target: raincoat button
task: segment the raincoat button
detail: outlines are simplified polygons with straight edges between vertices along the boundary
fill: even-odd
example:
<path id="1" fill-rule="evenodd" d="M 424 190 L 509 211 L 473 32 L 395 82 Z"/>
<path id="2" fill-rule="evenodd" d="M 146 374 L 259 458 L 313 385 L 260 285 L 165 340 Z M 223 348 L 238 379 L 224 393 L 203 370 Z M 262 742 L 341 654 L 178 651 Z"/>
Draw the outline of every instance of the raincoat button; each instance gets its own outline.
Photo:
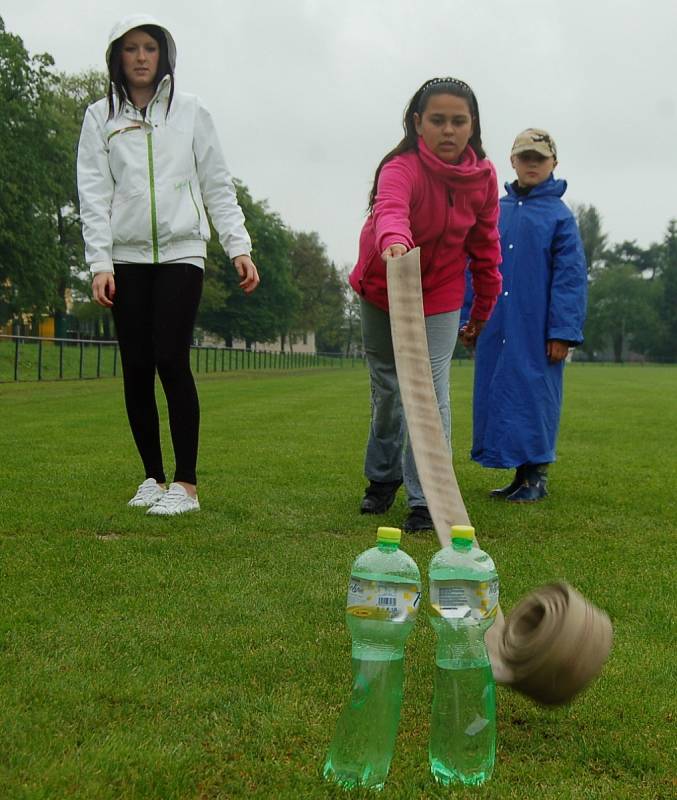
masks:
<path id="1" fill-rule="evenodd" d="M 507 292 L 506 290 L 504 293 L 504 296 L 508 296 L 509 294 L 508 290 Z"/>
<path id="2" fill-rule="evenodd" d="M 508 247 L 509 249 L 513 249 L 514 245 L 512 243 L 508 245 Z"/>

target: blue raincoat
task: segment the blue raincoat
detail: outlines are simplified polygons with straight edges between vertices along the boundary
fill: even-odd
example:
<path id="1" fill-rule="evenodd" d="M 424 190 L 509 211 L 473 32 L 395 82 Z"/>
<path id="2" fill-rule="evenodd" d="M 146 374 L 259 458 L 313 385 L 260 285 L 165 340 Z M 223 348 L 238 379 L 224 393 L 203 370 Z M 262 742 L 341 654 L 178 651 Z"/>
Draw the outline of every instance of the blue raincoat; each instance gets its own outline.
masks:
<path id="1" fill-rule="evenodd" d="M 501 198 L 500 233 L 501 238 L 503 287 L 497 304 L 477 343 L 474 388 L 472 458 L 486 467 L 510 468 L 525 464 L 553 463 L 562 401 L 563 362 L 551 364 L 545 352 L 548 339 L 564 340 L 573 345 L 582 343 L 587 294 L 587 271 L 582 244 L 573 214 L 560 198 L 566 190 L 566 181 L 551 177 L 525 195 L 518 195 L 512 185 L 506 184 L 507 195 Z"/>

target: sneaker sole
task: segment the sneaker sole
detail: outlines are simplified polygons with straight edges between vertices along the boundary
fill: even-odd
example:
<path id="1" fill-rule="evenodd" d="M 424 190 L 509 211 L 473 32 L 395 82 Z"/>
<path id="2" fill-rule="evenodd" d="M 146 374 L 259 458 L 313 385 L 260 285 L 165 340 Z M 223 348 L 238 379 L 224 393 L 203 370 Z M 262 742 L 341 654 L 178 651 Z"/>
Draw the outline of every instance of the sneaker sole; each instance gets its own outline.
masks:
<path id="1" fill-rule="evenodd" d="M 161 496 L 149 501 L 138 501 L 134 502 L 130 501 L 127 503 L 128 507 L 135 508 L 147 508 L 151 507 L 157 503 L 161 497 Z"/>
<path id="2" fill-rule="evenodd" d="M 200 507 L 195 508 L 187 509 L 181 511 L 161 512 L 153 512 L 150 510 L 145 513 L 150 516 L 166 517 L 173 516 L 180 516 L 184 514 L 200 511 Z"/>

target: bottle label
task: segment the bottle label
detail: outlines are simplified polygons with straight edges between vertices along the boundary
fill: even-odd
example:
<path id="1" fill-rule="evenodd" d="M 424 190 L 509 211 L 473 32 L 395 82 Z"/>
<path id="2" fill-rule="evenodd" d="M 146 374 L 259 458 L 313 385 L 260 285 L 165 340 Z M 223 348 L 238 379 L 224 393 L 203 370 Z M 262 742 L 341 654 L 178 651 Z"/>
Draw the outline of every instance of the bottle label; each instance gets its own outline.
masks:
<path id="1" fill-rule="evenodd" d="M 407 622 L 412 621 L 416 618 L 421 596 L 421 590 L 414 584 L 373 581 L 352 576 L 349 583 L 346 613 L 366 619 L 396 622 Z"/>
<path id="2" fill-rule="evenodd" d="M 479 621 L 495 617 L 498 607 L 499 583 L 498 579 L 486 582 L 459 580 L 432 581 L 430 587 L 430 600 L 433 611 L 446 619 L 463 619 L 467 618 Z"/>

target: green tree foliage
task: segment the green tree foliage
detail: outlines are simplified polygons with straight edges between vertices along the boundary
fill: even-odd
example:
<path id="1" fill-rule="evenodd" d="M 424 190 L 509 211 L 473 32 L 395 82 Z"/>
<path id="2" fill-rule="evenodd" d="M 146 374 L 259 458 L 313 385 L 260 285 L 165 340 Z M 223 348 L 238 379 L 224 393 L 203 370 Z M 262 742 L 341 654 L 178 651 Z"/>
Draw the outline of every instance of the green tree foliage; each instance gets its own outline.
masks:
<path id="1" fill-rule="evenodd" d="M 340 352 L 342 348 L 342 334 L 345 298 L 344 286 L 340 275 L 334 264 L 328 258 L 325 247 L 317 233 L 296 232 L 291 234 L 290 257 L 293 281 L 299 294 L 300 300 L 291 332 L 303 334 L 309 331 L 315 331 L 317 350 L 323 352 Z"/>
<path id="2" fill-rule="evenodd" d="M 19 37 L 7 32 L 0 17 L 0 162 L 3 166 L 0 176 L 0 323 L 23 313 L 54 312 L 58 320 L 65 314 L 67 290 L 78 285 L 77 272 L 84 267 L 77 209 L 75 162 L 80 126 L 86 105 L 105 94 L 106 80 L 104 75 L 94 71 L 72 76 L 55 73 L 50 55 L 30 56 Z"/>
<path id="3" fill-rule="evenodd" d="M 361 328 L 361 316 L 360 299 L 349 284 L 348 279 L 352 266 L 344 265 L 339 274 L 344 300 L 341 336 L 342 348 L 344 355 L 350 355 L 362 351 L 363 347 Z"/>
<path id="4" fill-rule="evenodd" d="M 585 328 L 585 349 L 589 352 L 606 349 L 611 344 L 615 361 L 621 362 L 629 346 L 639 345 L 646 333 L 646 327 L 649 320 L 654 320 L 649 295 L 650 285 L 637 272 L 631 263 L 613 262 L 599 269 L 596 278 L 590 286 L 588 316 Z"/>
<path id="5" fill-rule="evenodd" d="M 585 329 L 586 340 L 583 347 L 587 352 L 604 351 L 611 347 L 614 359 L 620 362 L 629 351 L 656 359 L 673 361 L 677 359 L 677 220 L 670 220 L 663 241 L 643 248 L 634 241 L 625 241 L 604 251 L 591 276 L 588 317 Z"/>
<path id="6" fill-rule="evenodd" d="M 673 219 L 669 222 L 662 244 L 658 281 L 657 311 L 661 321 L 661 333 L 656 345 L 655 354 L 661 358 L 673 361 L 677 360 L 677 219 Z"/>
<path id="7" fill-rule="evenodd" d="M 47 54 L 30 57 L 19 37 L 7 32 L 0 17 L 0 163 L 3 167 L 0 171 L 0 324 L 25 311 L 43 310 L 54 298 L 54 277 L 57 267 L 57 254 L 54 244 L 49 198 L 44 190 L 45 168 L 56 160 L 54 134 L 45 122 L 53 85 L 52 60 Z"/>
<path id="8" fill-rule="evenodd" d="M 602 232 L 602 219 L 595 206 L 581 204 L 573 206 L 584 249 L 588 271 L 592 273 L 603 256 L 607 243 L 607 235 Z"/>
<path id="9" fill-rule="evenodd" d="M 56 297 L 53 309 L 56 319 L 56 335 L 65 335 L 64 326 L 68 289 L 76 289 L 85 296 L 90 296 L 91 284 L 89 280 L 82 281 L 77 274 L 86 270 L 80 225 L 76 175 L 77 144 L 83 117 L 87 106 L 105 95 L 107 87 L 107 75 L 97 71 L 87 71 L 76 75 L 58 74 L 52 94 L 49 124 L 54 137 L 58 156 L 57 163 L 50 165 L 49 173 L 45 183 L 45 191 L 51 200 L 58 244 L 57 253 Z"/>
<path id="10" fill-rule="evenodd" d="M 285 337 L 290 331 L 300 303 L 300 295 L 293 282 L 290 257 L 290 234 L 277 214 L 269 210 L 265 201 L 254 201 L 245 185 L 237 184 L 238 200 L 243 210 L 253 247 L 252 256 L 259 269 L 261 280 L 259 288 L 248 297 L 238 287 L 239 277 L 220 245 L 214 230 L 208 248 L 208 261 L 205 279 L 204 299 L 198 318 L 199 326 L 222 337 L 230 346 L 234 338 L 244 339 L 247 344 L 273 341 L 279 336 Z"/>

